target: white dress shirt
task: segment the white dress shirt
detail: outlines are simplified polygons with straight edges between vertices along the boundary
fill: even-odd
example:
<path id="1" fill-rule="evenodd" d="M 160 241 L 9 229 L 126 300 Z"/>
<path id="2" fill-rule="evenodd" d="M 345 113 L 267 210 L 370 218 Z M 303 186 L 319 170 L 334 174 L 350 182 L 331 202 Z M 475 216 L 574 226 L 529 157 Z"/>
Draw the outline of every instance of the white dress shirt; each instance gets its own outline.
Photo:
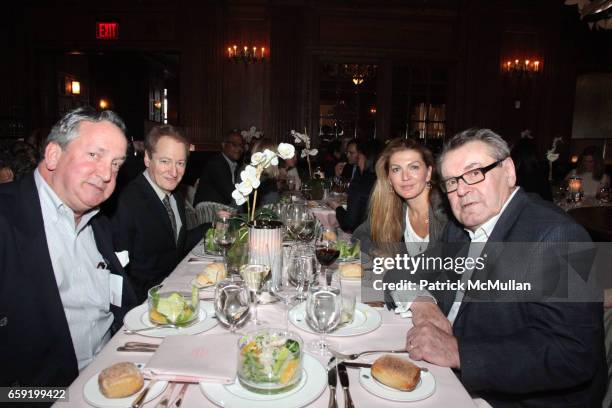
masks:
<path id="1" fill-rule="evenodd" d="M 79 369 L 80 371 L 87 366 L 111 337 L 110 330 L 114 317 L 110 309 L 111 292 L 110 283 L 110 270 L 96 267 L 104 260 L 97 248 L 93 231 L 89 222 L 100 210 L 93 209 L 82 216 L 77 226 L 75 223 L 74 212 L 63 203 L 36 169 L 34 175 L 40 201 L 47 243 L 55 277 L 74 347 Z"/>
<path id="2" fill-rule="evenodd" d="M 166 195 L 168 195 L 171 207 L 173 211 L 176 224 L 176 231 L 177 235 L 176 239 L 178 239 L 178 235 L 180 232 L 182 226 L 182 222 L 180 217 L 176 200 L 172 194 L 168 194 L 160 188 L 157 184 L 153 182 L 149 175 L 147 169 L 143 173 L 146 179 L 150 184 L 154 190 L 159 199 L 163 202 Z"/>
<path id="3" fill-rule="evenodd" d="M 467 257 L 475 259 L 480 256 L 485 243 L 487 242 L 497 222 L 520 187 L 516 187 L 504 204 L 499 213 L 482 224 L 476 231 L 472 231 L 466 228 L 465 230 L 468 232 L 471 242 L 479 245 L 470 245 Z M 465 292 L 461 291 L 458 291 L 456 295 L 455 300 L 447 316 L 452 326 L 460 308 Z M 462 277 L 462 282 L 467 282 L 472 277 L 473 269 L 466 270 Z"/>

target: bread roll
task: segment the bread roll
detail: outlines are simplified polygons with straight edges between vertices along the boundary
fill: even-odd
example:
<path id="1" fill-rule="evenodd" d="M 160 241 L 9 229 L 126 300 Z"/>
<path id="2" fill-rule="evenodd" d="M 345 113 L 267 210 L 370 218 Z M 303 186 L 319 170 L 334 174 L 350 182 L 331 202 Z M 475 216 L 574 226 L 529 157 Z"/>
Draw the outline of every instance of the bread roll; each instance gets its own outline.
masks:
<path id="1" fill-rule="evenodd" d="M 333 241 L 337 241 L 337 235 L 334 231 L 330 230 L 325 230 L 322 235 L 322 236 L 324 240 Z"/>
<path id="2" fill-rule="evenodd" d="M 411 391 L 415 389 L 419 382 L 420 376 L 420 368 L 405 359 L 389 355 L 386 355 L 379 358 L 372 364 L 371 371 L 372 376 L 381 383 L 387 386 L 403 391 Z"/>
<path id="3" fill-rule="evenodd" d="M 144 384 L 144 380 L 140 371 L 133 363 L 127 362 L 121 362 L 106 368 L 99 374 L 98 381 L 100 390 L 106 398 L 123 398 L 134 394 L 140 390 Z"/>
<path id="4" fill-rule="evenodd" d="M 225 278 L 226 273 L 224 263 L 211 263 L 205 267 L 204 271 L 198 274 L 196 278 L 197 283 L 202 286 L 214 284 L 221 280 Z"/>
<path id="5" fill-rule="evenodd" d="M 350 263 L 346 264 L 340 264 L 339 269 L 341 276 L 347 278 L 361 278 L 362 274 L 362 271 L 361 264 L 357 263 Z"/>

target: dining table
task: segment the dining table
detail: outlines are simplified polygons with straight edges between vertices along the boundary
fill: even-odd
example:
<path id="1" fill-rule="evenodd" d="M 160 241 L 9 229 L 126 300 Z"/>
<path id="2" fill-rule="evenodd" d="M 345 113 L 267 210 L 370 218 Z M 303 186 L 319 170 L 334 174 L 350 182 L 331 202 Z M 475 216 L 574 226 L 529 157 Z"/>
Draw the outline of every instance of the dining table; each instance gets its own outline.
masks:
<path id="1" fill-rule="evenodd" d="M 103 369 L 119 362 L 130 362 L 146 364 L 153 356 L 153 352 L 133 352 L 117 351 L 117 348 L 131 341 L 160 344 L 164 338 L 148 337 L 144 334 L 126 334 L 125 325 L 110 340 L 91 363 L 83 369 L 68 390 L 68 401 L 55 403 L 59 407 L 80 407 L 89 406 L 84 395 L 84 386 Z M 381 307 L 373 310 L 380 315 L 380 325 L 370 332 L 364 334 L 345 337 L 334 337 L 333 333 L 328 337 L 334 349 L 343 353 L 352 353 L 367 350 L 392 350 L 404 348 L 406 332 L 412 327 L 411 318 L 405 318 Z M 421 400 L 410 402 L 411 407 L 419 408 L 452 406 L 456 408 L 476 406 L 472 399 L 455 374 L 450 368 L 438 366 L 419 360 L 416 365 L 427 369 L 435 381 L 435 389 L 433 394 Z M 178 290 L 189 288 L 197 274 L 202 271 L 206 264 L 216 259 L 197 256 L 191 253 L 186 256 L 163 283 L 165 289 L 174 288 Z M 258 316 L 263 322 L 263 327 L 277 327 L 290 330 L 300 335 L 305 344 L 318 338 L 317 334 L 301 329 L 286 321 L 287 306 L 281 302 L 258 305 Z M 349 388 L 355 407 L 405 407 L 408 403 L 394 401 L 382 398 L 366 390 L 360 381 L 360 368 L 348 368 L 348 376 L 350 384 Z M 194 383 L 187 386 L 181 407 L 210 407 L 219 406 L 207 398 L 199 385 Z M 330 388 L 326 386 L 307 406 L 316 407 L 327 407 L 330 399 Z M 195 335 L 205 344 L 208 335 L 229 333 L 228 329 L 220 324 Z M 360 280 L 342 280 L 343 289 L 354 291 L 359 302 L 361 290 Z M 214 293 L 212 287 L 200 291 L 200 302 L 211 303 Z M 339 407 L 345 407 L 344 393 L 339 381 L 335 392 Z M 145 404 L 145 407 L 156 407 L 166 392 Z M 245 332 L 261 328 L 249 322 L 239 330 Z M 327 366 L 329 356 L 313 355 L 323 366 Z M 380 355 L 371 355 L 357 360 L 371 362 Z M 249 400 L 245 400 L 242 404 L 224 406 L 249 406 Z M 292 406 L 290 400 L 284 404 L 288 408 Z M 175 388 L 174 396 L 179 388 Z"/>

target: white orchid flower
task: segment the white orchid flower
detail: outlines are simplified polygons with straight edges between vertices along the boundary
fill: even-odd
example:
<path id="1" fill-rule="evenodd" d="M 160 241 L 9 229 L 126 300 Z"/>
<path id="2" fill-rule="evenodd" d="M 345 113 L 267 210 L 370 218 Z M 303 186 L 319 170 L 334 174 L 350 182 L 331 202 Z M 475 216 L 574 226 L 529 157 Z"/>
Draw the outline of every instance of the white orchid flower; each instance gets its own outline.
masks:
<path id="1" fill-rule="evenodd" d="M 318 154 L 318 149 L 311 149 L 308 154 L 311 156 L 314 156 Z"/>
<path id="2" fill-rule="evenodd" d="M 254 167 L 250 165 L 248 165 L 240 174 L 241 179 L 243 183 L 249 183 L 254 189 L 258 188 L 260 184 L 257 168 Z"/>
<path id="3" fill-rule="evenodd" d="M 251 166 L 258 166 L 262 164 L 266 161 L 266 157 L 264 153 L 260 152 L 255 152 L 251 157 Z"/>
<path id="4" fill-rule="evenodd" d="M 232 193 L 232 197 L 238 206 L 239 206 L 243 205 L 246 201 L 246 199 L 238 190 L 234 190 Z"/>
<path id="5" fill-rule="evenodd" d="M 278 154 L 282 159 L 287 160 L 293 158 L 295 154 L 295 148 L 292 144 L 286 143 L 280 143 L 277 148 Z"/>
<path id="6" fill-rule="evenodd" d="M 277 166 L 278 164 L 278 159 L 276 153 L 268 149 L 265 149 L 263 153 L 265 157 L 265 160 L 263 164 L 266 169 L 269 165 L 273 165 Z"/>
<path id="7" fill-rule="evenodd" d="M 235 185 L 237 190 L 244 196 L 248 196 L 253 191 L 253 187 L 250 181 L 244 181 L 240 183 Z"/>
<path id="8" fill-rule="evenodd" d="M 559 158 L 559 154 L 558 153 L 554 153 L 549 151 L 546 156 L 548 161 L 550 162 L 554 162 L 555 161 Z"/>

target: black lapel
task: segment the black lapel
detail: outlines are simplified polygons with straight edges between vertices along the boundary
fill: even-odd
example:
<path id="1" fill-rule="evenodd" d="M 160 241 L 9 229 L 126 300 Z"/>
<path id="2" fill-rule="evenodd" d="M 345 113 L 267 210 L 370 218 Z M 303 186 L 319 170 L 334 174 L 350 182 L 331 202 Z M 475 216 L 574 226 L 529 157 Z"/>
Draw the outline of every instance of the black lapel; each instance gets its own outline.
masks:
<path id="1" fill-rule="evenodd" d="M 137 183 L 140 188 L 144 201 L 147 205 L 153 212 L 158 214 L 159 219 L 163 220 L 163 222 L 167 229 L 169 235 L 171 236 L 174 234 L 168 213 L 164 205 L 151 185 L 142 173 L 137 179 Z"/>
<path id="2" fill-rule="evenodd" d="M 114 315 L 113 331 L 115 331 L 121 326 L 125 312 L 135 306 L 137 302 L 135 293 L 128 277 L 120 263 L 114 251 L 110 226 L 107 221 L 102 215 L 98 214 L 91 219 L 90 223 L 93 230 L 97 248 L 107 264 L 109 265 L 111 274 L 120 275 L 123 279 L 121 308 L 111 304 L 110 309 Z"/>
<path id="3" fill-rule="evenodd" d="M 57 329 L 56 333 L 64 335 L 64 343 L 69 344 L 74 356 L 74 348 L 54 273 L 49 251 L 38 193 L 32 173 L 19 181 L 20 185 L 16 201 L 20 204 L 16 207 L 15 226 L 16 246 L 24 266 L 22 273 L 31 275 L 27 278 L 35 285 L 46 289 L 37 292 L 41 297 L 39 301 L 41 315 L 47 315 Z M 76 365 L 76 356 L 73 357 Z"/>
<path id="4" fill-rule="evenodd" d="M 509 232 L 517 220 L 520 214 L 527 202 L 527 194 L 520 188 L 514 196 L 497 222 L 489 238 L 486 243 L 480 256 L 483 257 L 486 253 L 485 267 L 480 270 L 476 270 L 472 275 L 470 280 L 485 280 L 490 278 L 492 272 L 490 268 L 495 266 L 497 260 L 502 254 L 503 247 L 500 243 L 505 242 Z M 455 322 L 471 302 L 462 302 L 455 320 Z M 469 298 L 469 290 L 465 296 Z"/>

